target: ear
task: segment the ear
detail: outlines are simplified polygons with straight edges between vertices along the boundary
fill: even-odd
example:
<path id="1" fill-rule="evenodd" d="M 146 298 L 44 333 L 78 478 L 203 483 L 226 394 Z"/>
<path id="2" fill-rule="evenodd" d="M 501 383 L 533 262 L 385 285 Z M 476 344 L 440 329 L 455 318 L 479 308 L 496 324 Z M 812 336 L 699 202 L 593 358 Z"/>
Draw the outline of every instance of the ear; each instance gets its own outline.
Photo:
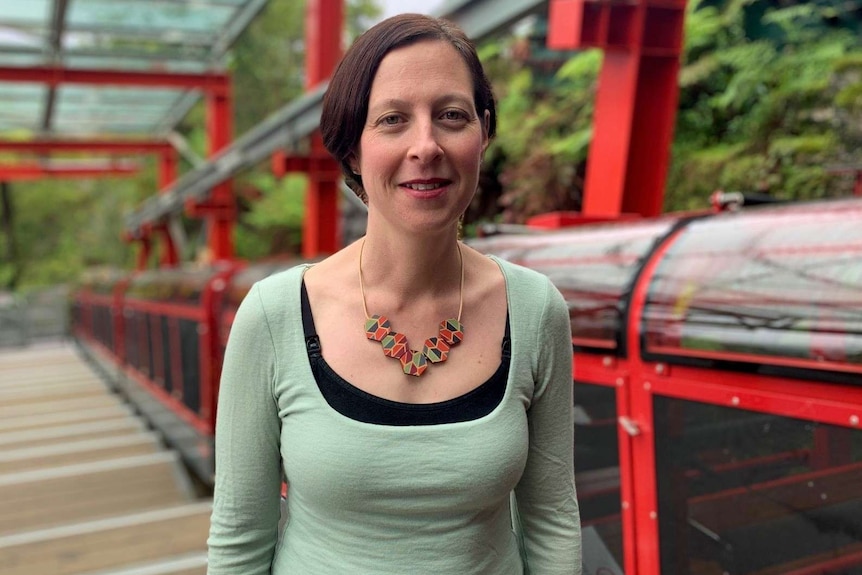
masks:
<path id="1" fill-rule="evenodd" d="M 489 131 L 490 113 L 487 109 L 484 111 L 483 122 L 482 121 L 483 132 L 482 153 L 484 154 L 488 146 L 490 141 L 489 136 Z"/>
<path id="2" fill-rule="evenodd" d="M 351 170 L 354 174 L 361 175 L 360 168 L 360 162 L 358 157 L 354 152 L 347 160 L 348 165 L 349 165 Z"/>

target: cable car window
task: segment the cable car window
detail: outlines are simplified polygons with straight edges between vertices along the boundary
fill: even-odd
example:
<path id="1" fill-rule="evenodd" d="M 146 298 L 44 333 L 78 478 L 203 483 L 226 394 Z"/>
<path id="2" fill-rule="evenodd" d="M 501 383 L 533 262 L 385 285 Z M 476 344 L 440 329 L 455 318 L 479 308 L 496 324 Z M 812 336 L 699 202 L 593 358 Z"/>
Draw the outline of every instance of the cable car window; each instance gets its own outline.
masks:
<path id="1" fill-rule="evenodd" d="M 862 374 L 862 201 L 846 201 L 759 210 L 691 222 L 669 248 L 652 279 L 644 312 L 645 353 L 648 358 L 693 358 L 832 371 L 844 374 Z"/>
<path id="2" fill-rule="evenodd" d="M 828 573 L 834 575 L 862 575 L 862 433 L 858 430 L 682 400 L 655 397 L 654 410 L 661 574 L 779 575 L 785 573 Z"/>
<path id="3" fill-rule="evenodd" d="M 655 242 L 669 231 L 675 220 L 665 218 L 647 222 L 605 224 L 585 226 L 559 232 L 491 237 L 471 241 L 470 245 L 478 250 L 535 270 L 548 276 L 566 299 L 570 312 L 574 344 L 583 349 L 607 353 L 612 350 L 618 351 L 623 337 L 625 307 L 633 282 L 645 259 Z"/>
<path id="4" fill-rule="evenodd" d="M 575 475 L 582 527 L 583 560 L 585 572 L 609 575 L 622 575 L 623 558 L 620 484 L 615 389 L 574 382 L 574 414 L 575 424 L 574 451 Z"/>

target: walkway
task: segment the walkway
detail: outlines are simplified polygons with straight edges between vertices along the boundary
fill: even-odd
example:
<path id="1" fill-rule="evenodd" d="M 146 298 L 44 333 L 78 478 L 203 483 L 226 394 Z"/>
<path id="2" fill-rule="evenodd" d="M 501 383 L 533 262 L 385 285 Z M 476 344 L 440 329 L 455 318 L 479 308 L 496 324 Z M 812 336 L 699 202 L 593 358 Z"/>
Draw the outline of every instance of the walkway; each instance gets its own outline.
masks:
<path id="1" fill-rule="evenodd" d="M 68 344 L 47 344 L 14 350 L 0 350 L 0 572 L 4 575 L 203 575 L 206 571 L 206 541 L 211 503 L 196 501 L 186 474 L 174 452 L 167 451 L 141 419 L 91 371 Z"/>

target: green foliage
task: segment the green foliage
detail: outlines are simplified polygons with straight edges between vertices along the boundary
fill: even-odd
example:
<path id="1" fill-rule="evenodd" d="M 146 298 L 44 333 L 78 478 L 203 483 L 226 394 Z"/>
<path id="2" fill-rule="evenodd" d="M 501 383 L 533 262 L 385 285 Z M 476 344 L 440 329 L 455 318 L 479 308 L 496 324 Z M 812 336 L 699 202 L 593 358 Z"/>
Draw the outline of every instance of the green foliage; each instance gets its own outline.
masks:
<path id="1" fill-rule="evenodd" d="M 681 90 L 672 168 L 668 178 L 667 209 L 685 209 L 705 205 L 705 198 L 714 188 L 765 192 L 790 200 L 849 194 L 848 183 L 828 174 L 825 165 L 860 161 L 853 144 L 835 120 L 841 115 L 859 120 L 858 96 L 862 91 L 859 73 L 862 51 L 857 37 L 847 29 L 832 27 L 827 17 L 834 18 L 835 7 L 818 2 L 774 5 L 768 1 L 726 2 L 722 9 L 691 7 L 686 21 L 687 51 L 680 77 Z M 751 13 L 763 15 L 754 27 L 751 21 Z M 760 37 L 750 37 L 749 28 L 763 31 Z"/>
<path id="2" fill-rule="evenodd" d="M 592 133 L 591 122 L 594 86 L 602 55 L 597 51 L 581 52 L 570 58 L 539 88 L 534 71 L 513 58 L 511 51 L 483 48 L 481 52 L 487 67 L 497 75 L 495 85 L 498 101 L 498 135 L 488 152 L 492 163 L 502 167 L 498 177 L 506 190 L 499 199 L 501 214 L 496 218 L 504 221 L 517 222 L 532 214 L 570 208 L 579 204 L 582 193 L 583 167 Z M 500 81 L 500 75 L 505 75 L 505 81 Z M 483 187 L 480 194 L 488 193 Z"/>
<path id="3" fill-rule="evenodd" d="M 829 164 L 860 164 L 862 144 L 862 50 L 859 39 L 860 18 L 854 4 L 820 0 L 689 0 L 686 13 L 684 50 L 679 78 L 679 106 L 665 201 L 667 210 L 703 208 L 715 189 L 766 192 L 789 200 L 851 194 L 852 180 L 828 173 Z M 497 90 L 501 118 L 498 138 L 488 153 L 504 190 L 499 197 L 502 220 L 519 222 L 541 211 L 556 209 L 579 209 L 591 133 L 592 105 L 602 53 L 595 51 L 582 52 L 560 65 L 550 83 L 540 77 L 548 71 L 522 56 L 523 38 L 508 38 L 489 43 L 480 52 Z"/>
<path id="4" fill-rule="evenodd" d="M 0 262 L 0 288 L 26 289 L 32 287 L 72 282 L 76 280 L 84 269 L 92 265 L 107 264 L 123 267 L 132 264 L 133 252 L 120 239 L 123 227 L 119 215 L 135 206 L 150 193 L 155 183 L 146 178 L 136 179 L 111 178 L 77 182 L 65 182 L 58 180 L 12 183 L 10 191 L 14 217 L 13 221 L 15 258 L 6 258 L 8 237 L 0 236 L 0 252 L 5 256 Z"/>
<path id="5" fill-rule="evenodd" d="M 263 196 L 249 204 L 249 212 L 241 218 L 235 236 L 235 244 L 238 257 L 250 260 L 261 259 L 281 254 L 298 253 L 301 242 L 301 234 L 304 211 L 304 202 L 307 179 L 302 175 L 289 175 L 279 182 L 270 173 L 258 173 L 250 179 L 259 189 L 266 190 Z"/>

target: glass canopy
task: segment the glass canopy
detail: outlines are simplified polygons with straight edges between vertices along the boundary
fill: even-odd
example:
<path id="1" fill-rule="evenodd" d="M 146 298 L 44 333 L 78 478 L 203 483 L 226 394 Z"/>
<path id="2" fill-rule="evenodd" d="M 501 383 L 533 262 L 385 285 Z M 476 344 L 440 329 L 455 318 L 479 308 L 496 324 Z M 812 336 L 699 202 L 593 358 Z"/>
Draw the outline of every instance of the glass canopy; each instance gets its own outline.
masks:
<path id="1" fill-rule="evenodd" d="M 196 101 L 200 93 L 188 87 L 152 87 L 63 82 L 52 86 L 36 75 L 24 76 L 23 71 L 42 72 L 53 70 L 187 74 L 221 73 L 226 50 L 268 0 L 0 0 L 0 139 L 123 137 L 160 137 L 172 128 Z"/>

